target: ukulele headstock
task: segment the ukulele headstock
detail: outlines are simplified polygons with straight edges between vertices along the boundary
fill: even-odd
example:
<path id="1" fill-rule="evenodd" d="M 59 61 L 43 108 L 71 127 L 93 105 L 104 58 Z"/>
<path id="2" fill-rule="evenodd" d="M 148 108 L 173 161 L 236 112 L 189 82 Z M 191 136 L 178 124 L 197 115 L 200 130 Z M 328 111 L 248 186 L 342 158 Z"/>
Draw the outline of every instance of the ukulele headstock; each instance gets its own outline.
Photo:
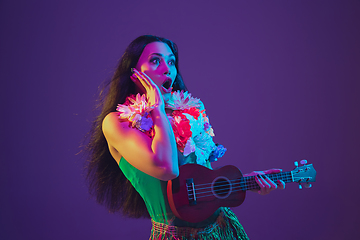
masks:
<path id="1" fill-rule="evenodd" d="M 304 165 L 300 166 L 299 167 L 298 162 L 294 162 L 295 165 L 295 169 L 291 171 L 293 182 L 295 182 L 299 183 L 299 189 L 302 189 L 302 187 L 301 183 L 306 183 L 303 185 L 307 188 L 310 188 L 311 186 L 310 182 L 315 182 L 316 178 L 316 171 L 313 166 L 312 164 L 307 164 L 307 160 L 301 160 L 300 163 Z"/>

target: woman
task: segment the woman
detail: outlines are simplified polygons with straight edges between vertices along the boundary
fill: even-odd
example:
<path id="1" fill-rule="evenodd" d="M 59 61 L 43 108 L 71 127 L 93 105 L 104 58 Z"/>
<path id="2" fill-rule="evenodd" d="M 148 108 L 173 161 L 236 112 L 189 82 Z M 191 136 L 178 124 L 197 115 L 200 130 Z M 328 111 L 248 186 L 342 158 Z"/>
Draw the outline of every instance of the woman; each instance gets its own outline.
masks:
<path id="1" fill-rule="evenodd" d="M 220 158 L 224 151 L 221 145 L 215 145 L 212 141 L 212 129 L 204 110 L 202 102 L 187 93 L 178 66 L 178 53 L 176 45 L 169 40 L 155 36 L 145 35 L 136 39 L 128 46 L 110 83 L 109 91 L 101 94 L 101 113 L 94 122 L 88 149 L 90 153 L 90 159 L 88 163 L 88 179 L 90 183 L 90 192 L 96 196 L 98 202 L 107 206 L 111 212 L 120 211 L 125 215 L 132 217 L 151 217 L 153 225 L 150 239 L 247 239 L 245 232 L 234 214 L 227 208 L 219 208 L 210 218 L 198 223 L 190 223 L 175 217 L 170 208 L 166 194 L 166 181 L 176 178 L 179 173 L 179 165 L 190 163 L 198 163 L 210 168 L 210 159 Z M 254 172 L 249 175 L 257 175 L 256 180 L 260 187 L 259 194 L 267 194 L 278 186 L 268 178 L 260 177 L 259 172 Z M 198 140 L 205 141 L 204 147 L 197 147 L 195 131 L 198 131 Z M 273 169 L 263 173 L 275 173 L 281 170 Z M 199 126 L 200 131 L 194 127 L 198 121 L 203 121 Z M 284 189 L 284 183 L 279 181 L 279 187 Z"/>

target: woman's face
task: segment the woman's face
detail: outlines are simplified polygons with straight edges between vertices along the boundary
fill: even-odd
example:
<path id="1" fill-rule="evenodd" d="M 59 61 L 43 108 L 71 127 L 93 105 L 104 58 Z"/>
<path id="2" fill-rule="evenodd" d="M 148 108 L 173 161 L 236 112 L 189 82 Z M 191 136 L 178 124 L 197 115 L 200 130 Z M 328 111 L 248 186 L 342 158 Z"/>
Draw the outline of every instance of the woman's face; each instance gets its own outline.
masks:
<path id="1" fill-rule="evenodd" d="M 146 45 L 140 57 L 136 66 L 136 69 L 143 72 L 148 75 L 159 88 L 162 94 L 171 92 L 173 84 L 177 75 L 177 70 L 175 66 L 175 56 L 170 48 L 166 43 L 160 42 L 153 42 Z"/>

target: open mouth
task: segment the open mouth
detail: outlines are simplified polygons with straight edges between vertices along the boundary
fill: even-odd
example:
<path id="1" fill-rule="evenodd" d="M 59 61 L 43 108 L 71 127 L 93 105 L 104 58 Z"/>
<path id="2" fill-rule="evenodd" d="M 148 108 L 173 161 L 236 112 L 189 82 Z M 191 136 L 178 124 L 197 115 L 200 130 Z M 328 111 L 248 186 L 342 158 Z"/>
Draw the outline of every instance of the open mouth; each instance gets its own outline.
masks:
<path id="1" fill-rule="evenodd" d="M 172 83 L 171 79 L 166 79 L 166 81 L 162 84 L 162 88 L 166 91 L 164 92 L 167 92 L 171 91 L 171 87 Z"/>

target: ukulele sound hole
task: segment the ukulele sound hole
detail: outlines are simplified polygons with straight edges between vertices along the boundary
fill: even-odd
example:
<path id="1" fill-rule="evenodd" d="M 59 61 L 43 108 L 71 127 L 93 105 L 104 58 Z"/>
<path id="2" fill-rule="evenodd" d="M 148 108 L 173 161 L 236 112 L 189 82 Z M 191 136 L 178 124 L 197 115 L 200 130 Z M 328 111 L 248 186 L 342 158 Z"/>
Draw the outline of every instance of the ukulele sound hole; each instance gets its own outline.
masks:
<path id="1" fill-rule="evenodd" d="M 214 179 L 214 180 L 212 183 L 212 193 L 218 198 L 222 199 L 227 198 L 230 194 L 232 190 L 232 186 L 230 181 L 228 178 L 224 177 L 221 176 Z"/>

